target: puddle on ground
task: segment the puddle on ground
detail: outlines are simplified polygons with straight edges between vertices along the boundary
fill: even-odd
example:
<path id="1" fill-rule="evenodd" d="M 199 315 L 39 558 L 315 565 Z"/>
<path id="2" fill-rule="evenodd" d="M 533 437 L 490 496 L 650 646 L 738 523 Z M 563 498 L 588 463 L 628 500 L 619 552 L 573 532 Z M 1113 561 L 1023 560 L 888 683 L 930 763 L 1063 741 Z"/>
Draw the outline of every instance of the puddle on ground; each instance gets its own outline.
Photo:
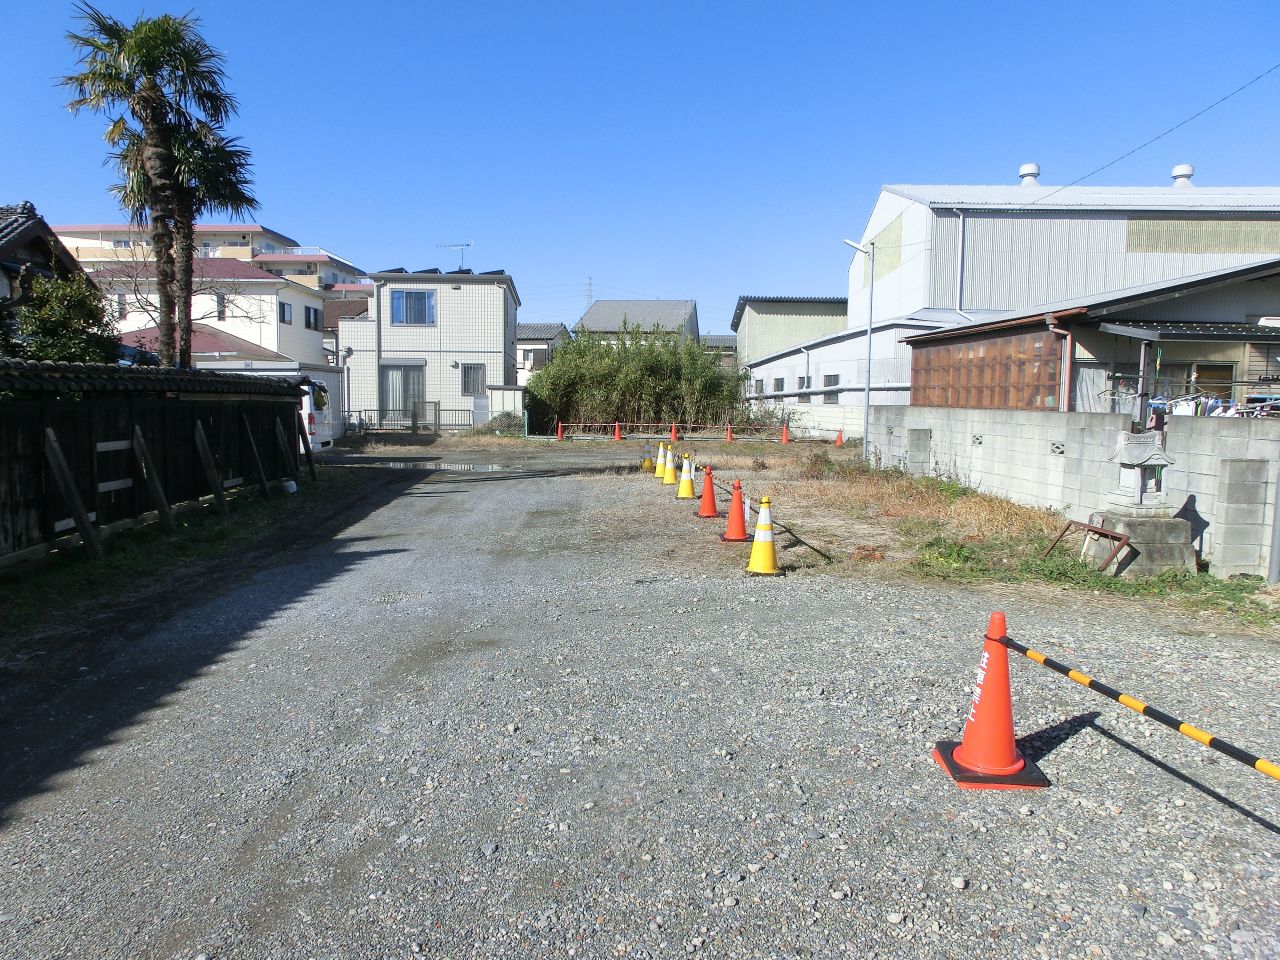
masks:
<path id="1" fill-rule="evenodd" d="M 378 465 L 401 469 L 412 469 L 436 471 L 488 473 L 497 472 L 505 472 L 512 469 L 499 464 L 448 463 L 435 461 L 424 462 L 408 461 L 378 461 Z"/>

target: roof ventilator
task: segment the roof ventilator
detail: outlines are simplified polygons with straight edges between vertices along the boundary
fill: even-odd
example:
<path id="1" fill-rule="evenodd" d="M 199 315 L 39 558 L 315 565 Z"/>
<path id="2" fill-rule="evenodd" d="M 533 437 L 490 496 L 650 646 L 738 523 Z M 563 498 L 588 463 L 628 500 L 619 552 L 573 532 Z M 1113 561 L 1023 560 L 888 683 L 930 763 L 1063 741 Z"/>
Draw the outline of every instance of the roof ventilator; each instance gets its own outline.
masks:
<path id="1" fill-rule="evenodd" d="M 1192 182 L 1192 177 L 1194 173 L 1194 169 L 1193 165 L 1184 163 L 1174 166 L 1171 173 L 1173 181 L 1174 188 L 1189 188 L 1193 186 Z"/>
<path id="2" fill-rule="evenodd" d="M 1032 162 L 1021 165 L 1018 172 L 1022 186 L 1031 187 L 1038 186 L 1038 177 L 1040 173 L 1040 166 L 1036 163 Z"/>

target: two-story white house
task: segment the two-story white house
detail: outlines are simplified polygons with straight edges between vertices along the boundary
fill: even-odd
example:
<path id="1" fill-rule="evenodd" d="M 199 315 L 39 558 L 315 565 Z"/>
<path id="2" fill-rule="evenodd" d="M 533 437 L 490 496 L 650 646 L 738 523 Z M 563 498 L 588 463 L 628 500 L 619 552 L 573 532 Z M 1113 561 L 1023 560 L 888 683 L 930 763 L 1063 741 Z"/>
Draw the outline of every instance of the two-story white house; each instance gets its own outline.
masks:
<path id="1" fill-rule="evenodd" d="M 868 375 L 868 334 L 870 330 L 870 388 L 872 405 L 909 403 L 911 384 L 911 352 L 903 338 L 989 319 L 1026 308 L 1241 266 L 1280 254 L 1280 187 L 1193 187 L 1190 164 L 1174 167 L 1171 185 L 1151 187 L 1060 187 L 1040 184 L 1037 164 L 1024 164 L 1015 185 L 889 185 L 882 188 L 850 262 L 847 324 L 843 331 L 781 347 L 748 363 L 754 385 L 786 408 L 798 426 L 860 436 Z"/>
<path id="2" fill-rule="evenodd" d="M 476 273 L 468 269 L 446 272 L 435 268 L 413 272 L 401 268 L 369 274 L 374 289 L 365 314 L 339 319 L 337 340 L 347 361 L 351 409 L 371 422 L 432 422 L 438 414 L 442 426 L 468 426 L 487 419 L 489 387 L 516 386 L 516 317 L 520 301 L 513 279 L 503 270 Z"/>

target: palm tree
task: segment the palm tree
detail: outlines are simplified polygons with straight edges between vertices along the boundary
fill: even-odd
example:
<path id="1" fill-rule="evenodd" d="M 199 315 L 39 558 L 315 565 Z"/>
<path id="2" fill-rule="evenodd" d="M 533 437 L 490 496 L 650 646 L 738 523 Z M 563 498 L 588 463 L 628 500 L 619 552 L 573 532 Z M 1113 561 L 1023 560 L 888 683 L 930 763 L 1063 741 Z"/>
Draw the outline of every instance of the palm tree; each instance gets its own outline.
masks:
<path id="1" fill-rule="evenodd" d="M 190 347 L 195 249 L 194 228 L 199 216 L 220 210 L 239 220 L 259 206 L 251 191 L 250 154 L 237 138 L 228 138 L 206 124 L 196 128 L 179 130 L 173 141 L 174 173 L 174 215 L 173 234 L 175 274 L 176 363 L 181 368 L 191 367 Z M 111 188 L 123 206 L 135 216 L 148 207 L 149 182 L 138 161 L 144 143 L 136 132 L 130 130 L 121 149 L 112 155 L 121 175 L 121 182 Z"/>
<path id="2" fill-rule="evenodd" d="M 149 222 L 153 254 L 156 261 L 161 363 L 173 364 L 176 279 L 174 229 L 178 203 L 175 173 L 174 139 L 183 131 L 205 126 L 218 128 L 237 108 L 233 97 L 224 89 L 223 57 L 206 42 L 197 30 L 198 20 L 191 16 L 139 17 L 131 27 L 83 2 L 77 5 L 85 32 L 68 34 L 68 40 L 79 50 L 81 71 L 62 80 L 75 93 L 68 106 L 74 114 L 85 108 L 112 116 L 104 137 L 112 147 L 121 147 L 135 130 L 141 145 L 132 156 L 147 184 L 145 205 L 132 209 L 138 223 Z"/>

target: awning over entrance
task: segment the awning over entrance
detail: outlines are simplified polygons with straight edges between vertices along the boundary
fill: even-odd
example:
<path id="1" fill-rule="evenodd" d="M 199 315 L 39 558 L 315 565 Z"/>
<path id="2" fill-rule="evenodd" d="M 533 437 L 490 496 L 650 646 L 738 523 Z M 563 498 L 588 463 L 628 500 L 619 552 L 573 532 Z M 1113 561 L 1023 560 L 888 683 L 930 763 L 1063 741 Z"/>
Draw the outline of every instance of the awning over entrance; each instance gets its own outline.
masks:
<path id="1" fill-rule="evenodd" d="M 1248 323 L 1200 323 L 1169 321 L 1121 321 L 1100 323 L 1097 328 L 1101 332 L 1132 339 L 1153 342 L 1231 342 L 1280 343 L 1280 328 Z"/>

